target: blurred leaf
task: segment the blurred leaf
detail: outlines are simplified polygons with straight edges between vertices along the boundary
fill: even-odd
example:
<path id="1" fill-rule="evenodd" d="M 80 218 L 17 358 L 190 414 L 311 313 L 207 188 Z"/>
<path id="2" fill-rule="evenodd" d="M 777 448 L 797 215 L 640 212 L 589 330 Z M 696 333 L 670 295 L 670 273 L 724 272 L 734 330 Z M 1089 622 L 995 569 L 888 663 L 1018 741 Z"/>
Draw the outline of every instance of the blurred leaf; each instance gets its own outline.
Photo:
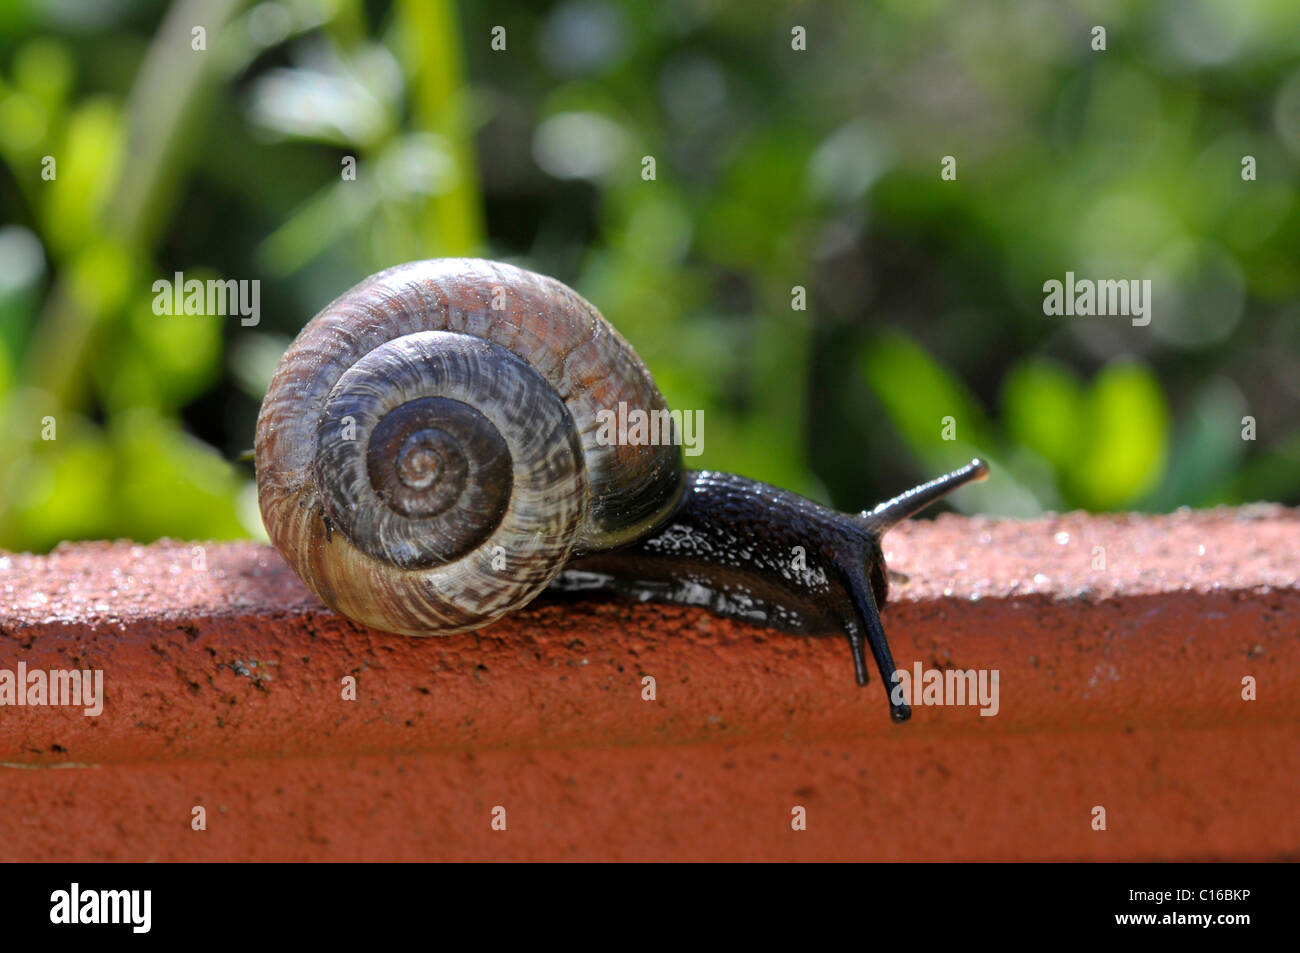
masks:
<path id="1" fill-rule="evenodd" d="M 249 117 L 254 123 L 271 132 L 290 138 L 303 138 L 342 146 L 375 147 L 394 131 L 393 111 L 402 87 L 400 68 L 386 48 L 373 43 L 355 52 L 354 60 L 348 63 L 316 43 L 303 46 L 310 59 L 310 66 L 271 69 L 257 78 L 249 95 Z"/>
<path id="2" fill-rule="evenodd" d="M 86 101 L 75 109 L 70 118 L 62 146 L 57 152 L 57 178 L 48 183 L 49 197 L 45 212 L 45 234 L 56 255 L 67 253 L 101 232 L 99 218 L 116 179 L 121 141 L 121 117 L 117 106 L 110 99 L 99 97 Z"/>
<path id="3" fill-rule="evenodd" d="M 13 359 L 8 348 L 3 341 L 0 341 L 0 414 L 4 413 L 7 409 L 5 401 L 13 385 Z M 3 317 L 3 305 L 0 305 L 0 317 Z"/>
<path id="4" fill-rule="evenodd" d="M 40 301 L 43 280 L 46 275 L 46 263 L 39 239 L 29 229 L 14 225 L 0 226 L 0 360 L 11 366 L 24 347 Z M 0 393 L 7 389 L 0 386 Z"/>
<path id="5" fill-rule="evenodd" d="M 414 133 L 397 138 L 375 157 L 373 174 L 384 198 L 389 201 L 406 201 L 440 194 L 458 186 L 457 171 L 449 144 L 443 137 L 433 133 Z"/>
<path id="6" fill-rule="evenodd" d="M 240 538 L 245 535 L 237 507 L 242 481 L 234 467 L 208 446 L 184 433 L 175 421 L 143 408 L 117 416 L 113 423 L 111 437 L 115 460 L 116 514 L 119 525 L 127 528 L 134 539 L 150 540 L 165 536 L 194 540 Z"/>
<path id="7" fill-rule="evenodd" d="M 700 228 L 700 244 L 707 254 L 720 263 L 745 267 L 767 267 L 786 238 L 786 229 L 772 229 L 768 223 L 781 221 L 788 228 L 804 211 L 802 190 L 790 186 L 804 180 L 807 157 L 797 143 L 771 134 L 746 144 L 736 155 L 716 196 L 706 209 Z M 660 162 L 659 177 L 668 175 Z"/>
<path id="8" fill-rule="evenodd" d="M 236 75 L 249 67 L 256 58 L 267 50 L 329 22 L 329 14 L 340 12 L 344 4 L 329 4 L 298 0 L 268 0 L 253 6 L 230 24 L 226 35 L 234 41 L 220 50 L 223 57 L 222 66 L 229 75 Z"/>
<path id="9" fill-rule="evenodd" d="M 69 286 L 71 294 L 78 306 L 88 314 L 96 317 L 115 312 L 125 302 L 134 278 L 134 265 L 129 251 L 119 244 L 108 240 L 99 240 L 91 244 L 78 254 L 69 266 Z"/>
<path id="10" fill-rule="evenodd" d="M 59 41 L 43 36 L 23 45 L 14 59 L 12 73 L 15 87 L 40 102 L 48 115 L 56 115 L 61 112 L 72 86 L 74 75 L 74 62 L 66 46 Z"/>
<path id="11" fill-rule="evenodd" d="M 278 275 L 290 275 L 321 254 L 334 243 L 356 230 L 372 215 L 380 200 L 380 189 L 368 179 L 361 179 L 360 169 L 357 181 L 339 181 L 327 187 L 294 212 L 290 218 L 265 239 L 259 253 L 267 269 Z"/>
<path id="12" fill-rule="evenodd" d="M 16 92 L 5 94 L 0 88 L 0 146 L 6 154 L 21 162 L 28 162 L 38 154 L 37 150 L 45 141 L 50 129 L 51 117 L 36 97 Z"/>
<path id="13" fill-rule="evenodd" d="M 1242 417 L 1249 413 L 1249 408 L 1240 390 L 1226 378 L 1218 377 L 1206 382 L 1185 411 L 1177 427 L 1168 469 L 1159 487 L 1146 502 L 1148 508 L 1166 512 L 1181 506 L 1205 506 L 1229 501 L 1227 482 L 1237 470 L 1249 444 L 1242 437 Z"/>
<path id="14" fill-rule="evenodd" d="M 138 407 L 178 408 L 198 396 L 216 380 L 220 371 L 223 322 L 233 319 L 219 315 L 155 314 L 153 290 L 146 290 L 136 296 L 126 312 L 126 334 L 115 336 L 111 344 L 113 359 L 96 363 L 94 374 L 105 404 L 116 412 Z M 186 277 L 205 281 L 214 276 L 210 271 L 195 270 L 185 272 Z"/>
<path id="15" fill-rule="evenodd" d="M 1081 434 L 1079 454 L 1074 465 L 1067 472 L 1067 479 L 1076 496 L 1085 506 L 1106 509 L 1128 504 L 1159 481 L 1166 463 L 1169 417 L 1159 382 L 1148 366 L 1135 360 L 1117 360 L 1104 367 L 1098 374 L 1085 398 L 1084 413 L 1086 428 Z"/>
<path id="16" fill-rule="evenodd" d="M 8 515 L 8 524 L 0 528 L 0 546 L 48 549 L 63 539 L 91 539 L 111 536 L 117 513 L 112 497 L 112 452 L 98 430 L 68 414 L 57 421 L 57 440 L 36 445 L 20 461 L 11 485 L 13 505 Z"/>
<path id="17" fill-rule="evenodd" d="M 569 111 L 549 116 L 539 123 L 533 139 L 532 154 L 539 166 L 548 174 L 560 179 L 599 179 L 609 174 L 618 175 L 623 171 L 621 165 L 629 148 L 628 137 L 620 124 L 609 118 L 590 111 Z"/>
<path id="18" fill-rule="evenodd" d="M 1002 398 L 1003 422 L 1012 441 L 1029 447 L 1058 469 L 1063 469 L 1075 458 L 1079 436 L 1084 423 L 1084 405 L 1083 388 L 1077 377 L 1068 369 L 1054 362 L 1031 357 L 1014 367 L 1004 379 Z"/>
<path id="19" fill-rule="evenodd" d="M 960 381 L 934 360 L 917 344 L 900 332 L 887 332 L 863 352 L 861 364 L 865 377 L 899 434 L 918 457 L 926 462 L 943 461 L 943 465 L 961 461 L 953 459 L 954 442 L 962 446 L 989 449 L 991 442 L 984 414 L 977 402 Z M 956 441 L 944 441 L 943 434 L 947 417 L 952 417 Z"/>
<path id="20" fill-rule="evenodd" d="M 861 199 L 876 180 L 889 168 L 892 158 L 886 135 L 877 125 L 862 117 L 857 117 L 831 134 L 817 149 L 810 160 L 807 172 L 807 180 L 811 193 L 821 200 L 834 203 L 849 203 Z"/>

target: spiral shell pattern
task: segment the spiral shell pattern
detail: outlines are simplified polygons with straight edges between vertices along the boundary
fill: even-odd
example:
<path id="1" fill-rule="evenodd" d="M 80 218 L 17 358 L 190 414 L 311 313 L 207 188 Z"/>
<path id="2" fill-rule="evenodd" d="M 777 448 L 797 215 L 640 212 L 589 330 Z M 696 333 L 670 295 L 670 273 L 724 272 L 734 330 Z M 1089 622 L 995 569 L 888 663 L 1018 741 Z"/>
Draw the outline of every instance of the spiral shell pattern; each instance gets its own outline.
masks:
<path id="1" fill-rule="evenodd" d="M 508 265 L 465 258 L 412 262 L 374 275 L 333 301 L 306 326 L 282 358 L 259 414 L 256 447 L 259 504 L 271 540 L 323 602 L 345 615 L 384 630 L 414 635 L 445 634 L 479 627 L 530 601 L 573 557 L 621 545 L 644 534 L 668 514 L 683 490 L 680 447 L 609 445 L 598 442 L 599 412 L 624 403 L 651 411 L 665 409 L 664 400 L 633 350 L 588 302 L 557 281 Z"/>

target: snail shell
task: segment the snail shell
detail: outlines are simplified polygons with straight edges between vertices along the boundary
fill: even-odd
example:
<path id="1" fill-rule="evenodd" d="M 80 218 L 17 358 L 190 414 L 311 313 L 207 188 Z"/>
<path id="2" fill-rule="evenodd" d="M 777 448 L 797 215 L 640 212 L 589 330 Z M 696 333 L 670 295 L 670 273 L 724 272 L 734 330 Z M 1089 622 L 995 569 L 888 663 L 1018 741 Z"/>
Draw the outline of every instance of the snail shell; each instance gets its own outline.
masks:
<path id="1" fill-rule="evenodd" d="M 641 359 L 590 303 L 558 281 L 509 265 L 472 259 L 443 259 L 406 264 L 373 275 L 336 299 L 306 326 L 280 361 L 259 414 L 255 452 L 261 513 L 271 540 L 324 603 L 348 616 L 380 629 L 412 635 L 447 634 L 485 625 L 534 598 L 573 557 L 614 548 L 643 535 L 676 507 L 685 483 L 679 445 L 631 446 L 599 443 L 597 411 L 625 404 L 652 412 L 667 407 Z"/>

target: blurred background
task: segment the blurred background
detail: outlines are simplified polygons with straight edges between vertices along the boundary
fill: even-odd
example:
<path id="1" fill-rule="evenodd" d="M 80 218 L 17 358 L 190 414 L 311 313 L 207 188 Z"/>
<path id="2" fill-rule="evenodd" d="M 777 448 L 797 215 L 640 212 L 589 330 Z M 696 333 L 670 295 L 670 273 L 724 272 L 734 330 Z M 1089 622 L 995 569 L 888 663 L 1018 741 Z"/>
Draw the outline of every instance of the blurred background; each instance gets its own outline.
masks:
<path id="1" fill-rule="evenodd" d="M 313 313 L 370 272 L 410 259 L 469 254 L 505 259 L 560 278 L 594 302 L 643 356 L 672 407 L 704 410 L 704 454 L 689 465 L 740 472 L 857 510 L 982 453 L 995 464 L 994 478 L 954 501 L 966 510 L 1018 516 L 1071 508 L 1156 511 L 1267 499 L 1300 504 L 1300 4 L 1292 0 L 1129 0 L 1112 2 L 913 0 L 784 3 L 564 1 L 560 3 L 320 0 L 0 0 L 0 548 L 42 551 L 67 538 L 262 537 L 249 462 L 258 407 L 279 355 Z M 1127 318 L 1044 316 L 1043 282 L 1078 277 L 1153 279 L 1152 323 L 1134 328 Z M 261 322 L 243 327 L 238 316 L 155 316 L 152 284 L 180 270 L 188 278 L 260 279 Z M 956 180 L 940 178 L 943 156 L 956 158 Z M 1242 157 L 1255 157 L 1256 180 L 1242 181 Z M 792 50 L 793 27 L 805 28 L 807 51 Z M 1093 51 L 1096 24 L 1106 26 L 1106 51 Z M 642 179 L 643 156 L 655 157 L 655 180 Z M 792 309 L 796 286 L 806 289 L 806 310 Z"/>

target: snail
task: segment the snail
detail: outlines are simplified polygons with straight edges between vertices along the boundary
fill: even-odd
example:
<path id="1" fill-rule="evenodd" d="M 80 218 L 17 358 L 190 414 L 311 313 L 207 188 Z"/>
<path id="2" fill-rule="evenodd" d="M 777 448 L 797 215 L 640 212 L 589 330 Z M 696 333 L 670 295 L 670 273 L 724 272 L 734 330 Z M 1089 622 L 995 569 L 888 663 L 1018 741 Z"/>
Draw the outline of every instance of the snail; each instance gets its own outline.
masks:
<path id="1" fill-rule="evenodd" d="M 269 538 L 312 591 L 333 610 L 375 628 L 408 635 L 452 634 L 486 626 L 550 588 L 559 592 L 606 591 L 637 599 L 696 605 L 786 632 L 847 635 L 858 685 L 866 685 L 868 646 L 888 696 L 895 667 L 878 612 L 889 587 L 880 538 L 888 529 L 963 484 L 985 478 L 988 466 L 978 460 L 860 514 L 841 513 L 779 488 L 731 474 L 685 469 L 679 443 L 633 444 L 602 439 L 601 414 L 621 405 L 660 415 L 668 410 L 644 363 L 592 305 L 558 281 L 500 262 L 443 258 L 400 265 L 375 274 L 340 296 L 310 321 L 283 355 L 261 407 L 254 448 L 259 504 Z M 890 700 L 893 720 L 906 721 L 911 710 Z"/>

